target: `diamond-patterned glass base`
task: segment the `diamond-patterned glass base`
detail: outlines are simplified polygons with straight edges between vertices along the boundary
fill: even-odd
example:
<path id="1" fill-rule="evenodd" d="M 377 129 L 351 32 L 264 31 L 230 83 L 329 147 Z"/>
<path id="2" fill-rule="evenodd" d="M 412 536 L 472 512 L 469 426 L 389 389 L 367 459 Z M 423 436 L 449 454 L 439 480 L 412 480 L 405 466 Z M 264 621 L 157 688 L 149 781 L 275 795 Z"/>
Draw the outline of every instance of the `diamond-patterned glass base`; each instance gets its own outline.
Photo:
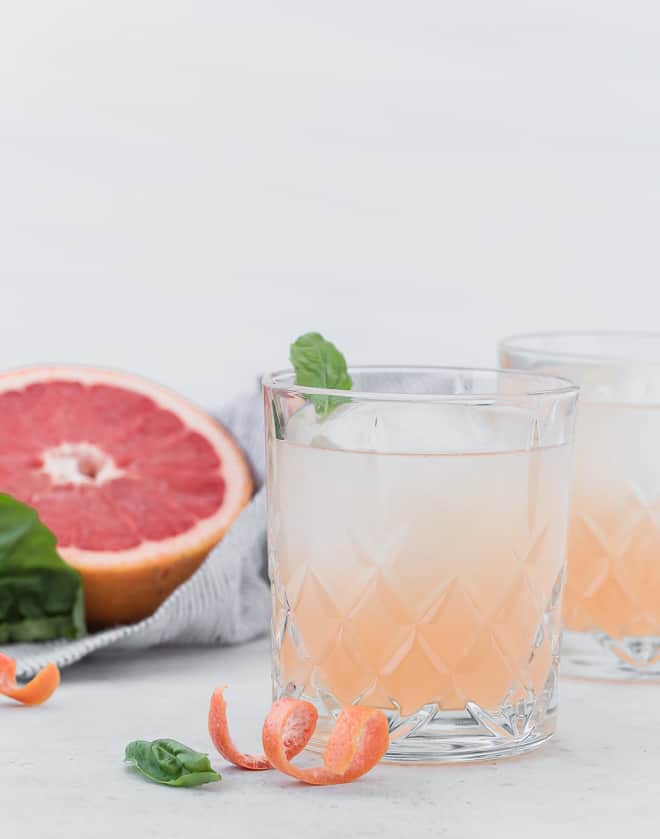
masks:
<path id="1" fill-rule="evenodd" d="M 418 711 L 405 717 L 393 712 L 385 712 L 389 719 L 391 742 L 385 760 L 393 762 L 456 762 L 485 760 L 521 754 L 539 747 L 551 737 L 555 730 L 557 706 L 557 668 L 555 660 L 546 686 L 540 696 L 530 696 L 514 705 L 505 701 L 497 711 L 488 711 L 469 701 L 464 711 L 441 711 L 436 704 L 422 706 Z M 299 692 L 292 683 L 280 690 L 275 689 L 275 696 L 290 695 L 300 696 L 316 704 L 320 715 L 316 733 L 309 747 L 313 751 L 322 752 L 339 709 L 332 696 L 326 692 L 312 696 Z"/>
<path id="2" fill-rule="evenodd" d="M 465 712 L 442 712 L 435 706 L 425 706 L 404 721 L 390 714 L 391 745 L 384 759 L 388 762 L 443 763 L 454 762 L 470 762 L 519 755 L 542 746 L 554 733 L 556 722 L 556 706 L 544 714 L 540 720 L 533 710 L 531 716 L 523 712 L 503 715 L 497 720 L 473 703 Z M 315 736 L 309 746 L 309 750 L 321 753 L 324 749 L 332 724 L 332 718 L 326 717 L 321 719 Z"/>
<path id="3" fill-rule="evenodd" d="M 446 667 L 433 663 L 433 648 L 427 644 L 416 646 L 404 642 L 395 662 L 396 670 L 411 668 L 411 680 L 423 673 L 427 677 L 419 689 L 434 683 L 428 676 L 438 668 L 437 689 L 443 689 L 450 708 L 443 707 L 443 702 L 422 703 L 413 710 L 402 708 L 388 690 L 388 676 L 375 677 L 359 662 L 359 648 L 352 647 L 341 625 L 331 622 L 330 606 L 316 589 L 315 611 L 324 616 L 332 631 L 324 653 L 319 657 L 310 655 L 310 648 L 319 643 L 319 637 L 304 638 L 278 573 L 273 573 L 273 686 L 275 699 L 285 695 L 306 698 L 318 707 L 320 720 L 311 748 L 321 752 L 336 717 L 344 705 L 362 703 L 381 708 L 387 714 L 390 725 L 391 745 L 386 760 L 428 762 L 471 761 L 519 754 L 540 746 L 554 733 L 557 704 L 559 617 L 563 569 L 553 586 L 550 601 L 529 627 L 532 639 L 524 665 L 498 639 L 505 623 L 498 613 L 499 625 L 494 626 L 481 617 L 467 636 L 454 638 L 453 653 L 461 653 L 450 674 Z M 479 681 L 461 661 L 470 662 L 478 649 L 482 668 L 485 643 L 501 650 L 494 673 L 509 680 L 495 702 L 476 702 L 471 696 L 479 696 Z M 342 676 L 340 695 L 331 687 L 330 678 Z M 303 582 L 301 588 L 309 598 L 313 588 Z M 417 632 L 423 640 L 426 632 L 422 623 Z M 480 694 L 485 698 L 492 694 L 492 684 L 487 692 Z M 443 601 L 448 610 L 452 596 Z M 511 603 L 510 615 L 518 612 Z"/>
<path id="4" fill-rule="evenodd" d="M 660 681 L 660 637 L 644 637 L 630 636 L 619 639 L 615 639 L 602 632 L 581 632 L 565 631 L 563 636 L 561 672 L 563 676 L 630 681 Z"/>

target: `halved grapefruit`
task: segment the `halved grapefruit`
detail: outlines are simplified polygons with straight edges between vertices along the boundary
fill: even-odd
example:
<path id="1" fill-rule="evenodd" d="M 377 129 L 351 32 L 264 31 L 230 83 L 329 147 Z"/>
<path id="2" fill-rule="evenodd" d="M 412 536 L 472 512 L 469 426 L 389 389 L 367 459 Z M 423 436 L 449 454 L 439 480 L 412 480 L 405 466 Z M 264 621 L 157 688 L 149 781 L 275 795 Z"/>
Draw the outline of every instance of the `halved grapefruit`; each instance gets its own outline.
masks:
<path id="1" fill-rule="evenodd" d="M 31 367 L 0 374 L 0 489 L 37 509 L 43 522 L 56 534 L 59 554 L 82 573 L 88 625 L 94 628 L 136 621 L 152 613 L 163 600 L 200 565 L 210 549 L 219 541 L 251 496 L 252 483 L 248 464 L 234 440 L 218 422 L 173 392 L 133 375 L 101 369 L 60 365 Z"/>

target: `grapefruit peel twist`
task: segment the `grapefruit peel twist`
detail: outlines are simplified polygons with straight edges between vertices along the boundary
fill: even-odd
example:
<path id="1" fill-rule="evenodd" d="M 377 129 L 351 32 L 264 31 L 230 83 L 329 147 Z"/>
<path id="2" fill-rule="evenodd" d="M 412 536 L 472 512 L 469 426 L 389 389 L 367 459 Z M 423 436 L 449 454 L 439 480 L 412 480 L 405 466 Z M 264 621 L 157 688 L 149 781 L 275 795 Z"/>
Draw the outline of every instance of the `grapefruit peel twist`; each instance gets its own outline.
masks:
<path id="1" fill-rule="evenodd" d="M 45 702 L 55 692 L 60 682 L 60 673 L 58 667 L 52 663 L 47 664 L 33 679 L 24 685 L 18 685 L 16 681 L 16 662 L 10 657 L 0 653 L 0 693 L 25 705 L 39 705 Z"/>
<path id="2" fill-rule="evenodd" d="M 350 707 L 342 710 L 330 735 L 323 757 L 323 764 L 317 767 L 301 768 L 291 763 L 291 759 L 304 749 L 315 730 L 318 714 L 314 706 L 307 701 L 291 698 L 283 698 L 274 703 L 265 720 L 262 732 L 264 755 L 251 755 L 240 752 L 232 741 L 227 720 L 224 688 L 217 688 L 212 696 L 209 713 L 209 732 L 216 749 L 226 760 L 244 769 L 255 770 L 276 769 L 307 784 L 324 785 L 348 783 L 367 773 L 382 759 L 389 745 L 388 720 L 380 710 L 363 707 Z"/>

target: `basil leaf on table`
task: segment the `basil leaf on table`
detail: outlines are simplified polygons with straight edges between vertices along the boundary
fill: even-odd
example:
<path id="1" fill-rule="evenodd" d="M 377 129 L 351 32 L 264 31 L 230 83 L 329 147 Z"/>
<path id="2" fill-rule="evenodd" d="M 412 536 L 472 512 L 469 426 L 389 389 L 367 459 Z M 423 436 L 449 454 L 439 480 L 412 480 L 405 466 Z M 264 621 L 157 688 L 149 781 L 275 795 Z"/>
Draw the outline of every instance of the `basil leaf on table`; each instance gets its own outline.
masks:
<path id="1" fill-rule="evenodd" d="M 141 773 L 154 782 L 172 786 L 192 787 L 221 780 L 220 774 L 213 770 L 208 755 L 195 751 L 175 740 L 166 738 L 152 741 L 137 740 L 128 744 L 125 751 L 125 761 L 134 766 Z"/>
<path id="2" fill-rule="evenodd" d="M 298 338 L 290 347 L 290 359 L 296 374 L 296 384 L 303 386 L 339 390 L 351 390 L 352 380 L 348 372 L 344 356 L 332 343 L 326 340 L 319 333 L 311 332 Z M 322 417 L 326 416 L 339 405 L 350 400 L 344 397 L 325 395 L 312 395 L 310 398 L 318 415 Z"/>
<path id="3" fill-rule="evenodd" d="M 83 590 L 80 574 L 60 557 L 56 549 L 56 536 L 39 520 L 37 511 L 6 494 L 0 493 L 0 643 L 40 641 L 62 638 L 76 638 L 85 634 Z"/>

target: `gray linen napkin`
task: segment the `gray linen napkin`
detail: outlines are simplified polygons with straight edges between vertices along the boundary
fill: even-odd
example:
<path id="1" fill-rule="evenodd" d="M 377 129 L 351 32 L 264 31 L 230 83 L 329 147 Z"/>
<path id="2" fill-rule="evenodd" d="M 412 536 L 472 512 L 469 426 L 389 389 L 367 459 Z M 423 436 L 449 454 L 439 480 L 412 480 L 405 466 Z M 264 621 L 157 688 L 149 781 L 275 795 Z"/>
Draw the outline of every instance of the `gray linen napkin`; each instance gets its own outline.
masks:
<path id="1" fill-rule="evenodd" d="M 16 659 L 18 677 L 31 677 L 50 660 L 64 668 L 92 653 L 105 649 L 136 649 L 174 643 L 229 644 L 243 642 L 264 633 L 267 629 L 270 616 L 269 591 L 266 576 L 266 536 L 265 491 L 262 486 L 226 535 L 191 578 L 174 591 L 152 616 L 135 624 L 104 630 L 74 641 L 63 640 L 41 643 L 3 645 L 1 650 Z M 262 407 L 260 394 L 254 394 L 237 400 L 219 413 L 219 418 L 232 432 L 250 459 L 257 487 L 263 483 L 264 455 Z"/>

